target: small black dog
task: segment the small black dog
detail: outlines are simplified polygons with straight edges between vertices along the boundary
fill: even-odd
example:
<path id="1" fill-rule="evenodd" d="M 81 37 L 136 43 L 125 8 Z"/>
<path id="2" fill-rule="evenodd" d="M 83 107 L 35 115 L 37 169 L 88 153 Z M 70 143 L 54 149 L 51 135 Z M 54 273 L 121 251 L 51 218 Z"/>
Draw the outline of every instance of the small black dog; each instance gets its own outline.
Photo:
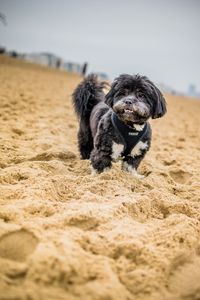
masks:
<path id="1" fill-rule="evenodd" d="M 116 78 L 112 84 L 110 91 L 105 95 L 103 91 L 106 82 L 98 82 L 96 75 L 91 74 L 78 85 L 73 94 L 73 102 L 75 110 L 80 120 L 80 125 L 78 135 L 79 148 L 82 159 L 90 159 L 94 170 L 99 173 L 111 167 L 112 161 L 118 159 L 122 159 L 122 169 L 130 172 L 134 175 L 140 176 L 136 171 L 140 163 L 149 149 L 151 141 L 151 129 L 150 125 L 147 121 L 150 117 L 153 119 L 162 117 L 166 112 L 166 103 L 164 97 L 156 86 L 145 76 L 123 74 Z"/>

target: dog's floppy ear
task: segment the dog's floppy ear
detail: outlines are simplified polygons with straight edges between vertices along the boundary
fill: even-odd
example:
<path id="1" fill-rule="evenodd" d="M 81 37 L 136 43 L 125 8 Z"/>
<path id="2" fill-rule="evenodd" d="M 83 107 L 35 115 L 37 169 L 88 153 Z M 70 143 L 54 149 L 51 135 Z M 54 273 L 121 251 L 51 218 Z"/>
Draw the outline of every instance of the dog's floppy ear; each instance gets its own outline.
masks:
<path id="1" fill-rule="evenodd" d="M 113 100 L 116 90 L 117 81 L 116 80 L 112 83 L 110 91 L 106 94 L 105 98 L 105 102 L 108 106 L 112 107 L 113 105 Z"/>
<path id="2" fill-rule="evenodd" d="M 167 110 L 166 106 L 166 102 L 161 92 L 150 80 L 146 79 L 147 84 L 150 91 L 150 95 L 152 102 L 152 119 L 159 118 L 163 116 L 166 112 Z"/>

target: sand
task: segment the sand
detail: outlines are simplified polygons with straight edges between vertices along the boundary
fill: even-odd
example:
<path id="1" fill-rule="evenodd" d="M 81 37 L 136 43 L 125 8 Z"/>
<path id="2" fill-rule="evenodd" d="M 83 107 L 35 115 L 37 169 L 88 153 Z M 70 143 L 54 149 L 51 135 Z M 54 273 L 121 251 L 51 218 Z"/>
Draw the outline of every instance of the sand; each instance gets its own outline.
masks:
<path id="1" fill-rule="evenodd" d="M 152 121 L 153 133 L 152 147 L 139 168 L 140 173 L 147 175 L 145 179 L 139 180 L 120 170 L 120 163 L 115 163 L 110 171 L 95 176 L 91 174 L 89 161 L 80 160 L 78 151 L 76 137 L 78 125 L 71 103 L 71 93 L 80 80 L 79 76 L 34 65 L 1 56 L 0 61 L 0 196 L 0 299 L 32 299 L 99 300 L 184 299 L 189 300 L 200 299 L 200 141 L 199 131 L 200 101 L 174 96 L 166 96 L 168 104 L 168 113 L 164 118 Z"/>

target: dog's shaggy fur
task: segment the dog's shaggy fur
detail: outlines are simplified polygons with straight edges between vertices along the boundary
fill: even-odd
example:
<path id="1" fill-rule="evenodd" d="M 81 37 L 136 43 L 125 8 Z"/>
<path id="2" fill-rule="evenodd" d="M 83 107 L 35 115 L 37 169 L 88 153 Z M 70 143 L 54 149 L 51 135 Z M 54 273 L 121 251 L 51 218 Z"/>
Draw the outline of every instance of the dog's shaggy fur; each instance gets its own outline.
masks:
<path id="1" fill-rule="evenodd" d="M 78 136 L 79 151 L 82 159 L 90 159 L 94 170 L 99 173 L 110 167 L 114 159 L 113 157 L 117 158 L 114 152 L 117 148 L 123 148 L 122 139 L 116 129 L 112 120 L 113 114 L 121 126 L 135 130 L 137 135 L 145 126 L 145 130 L 137 144 L 127 153 L 118 149 L 118 156 L 121 157 L 123 170 L 126 170 L 135 174 L 138 167 L 150 147 L 151 139 L 151 128 L 149 123 L 147 122 L 150 117 L 153 119 L 162 117 L 166 112 L 166 103 L 164 97 L 156 86 L 145 76 L 122 74 L 113 81 L 110 91 L 105 95 L 103 91 L 105 83 L 98 81 L 96 75 L 90 75 L 86 78 L 78 85 L 73 94 L 73 104 L 80 121 Z"/>

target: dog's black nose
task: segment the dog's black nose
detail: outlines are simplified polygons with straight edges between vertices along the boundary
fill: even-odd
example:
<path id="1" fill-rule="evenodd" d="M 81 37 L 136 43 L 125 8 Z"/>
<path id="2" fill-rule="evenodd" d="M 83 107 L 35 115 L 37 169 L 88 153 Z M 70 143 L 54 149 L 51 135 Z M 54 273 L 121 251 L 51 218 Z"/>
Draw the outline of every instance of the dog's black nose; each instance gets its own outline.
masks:
<path id="1" fill-rule="evenodd" d="M 125 104 L 130 105 L 132 104 L 132 101 L 130 99 L 126 99 L 125 102 Z"/>

